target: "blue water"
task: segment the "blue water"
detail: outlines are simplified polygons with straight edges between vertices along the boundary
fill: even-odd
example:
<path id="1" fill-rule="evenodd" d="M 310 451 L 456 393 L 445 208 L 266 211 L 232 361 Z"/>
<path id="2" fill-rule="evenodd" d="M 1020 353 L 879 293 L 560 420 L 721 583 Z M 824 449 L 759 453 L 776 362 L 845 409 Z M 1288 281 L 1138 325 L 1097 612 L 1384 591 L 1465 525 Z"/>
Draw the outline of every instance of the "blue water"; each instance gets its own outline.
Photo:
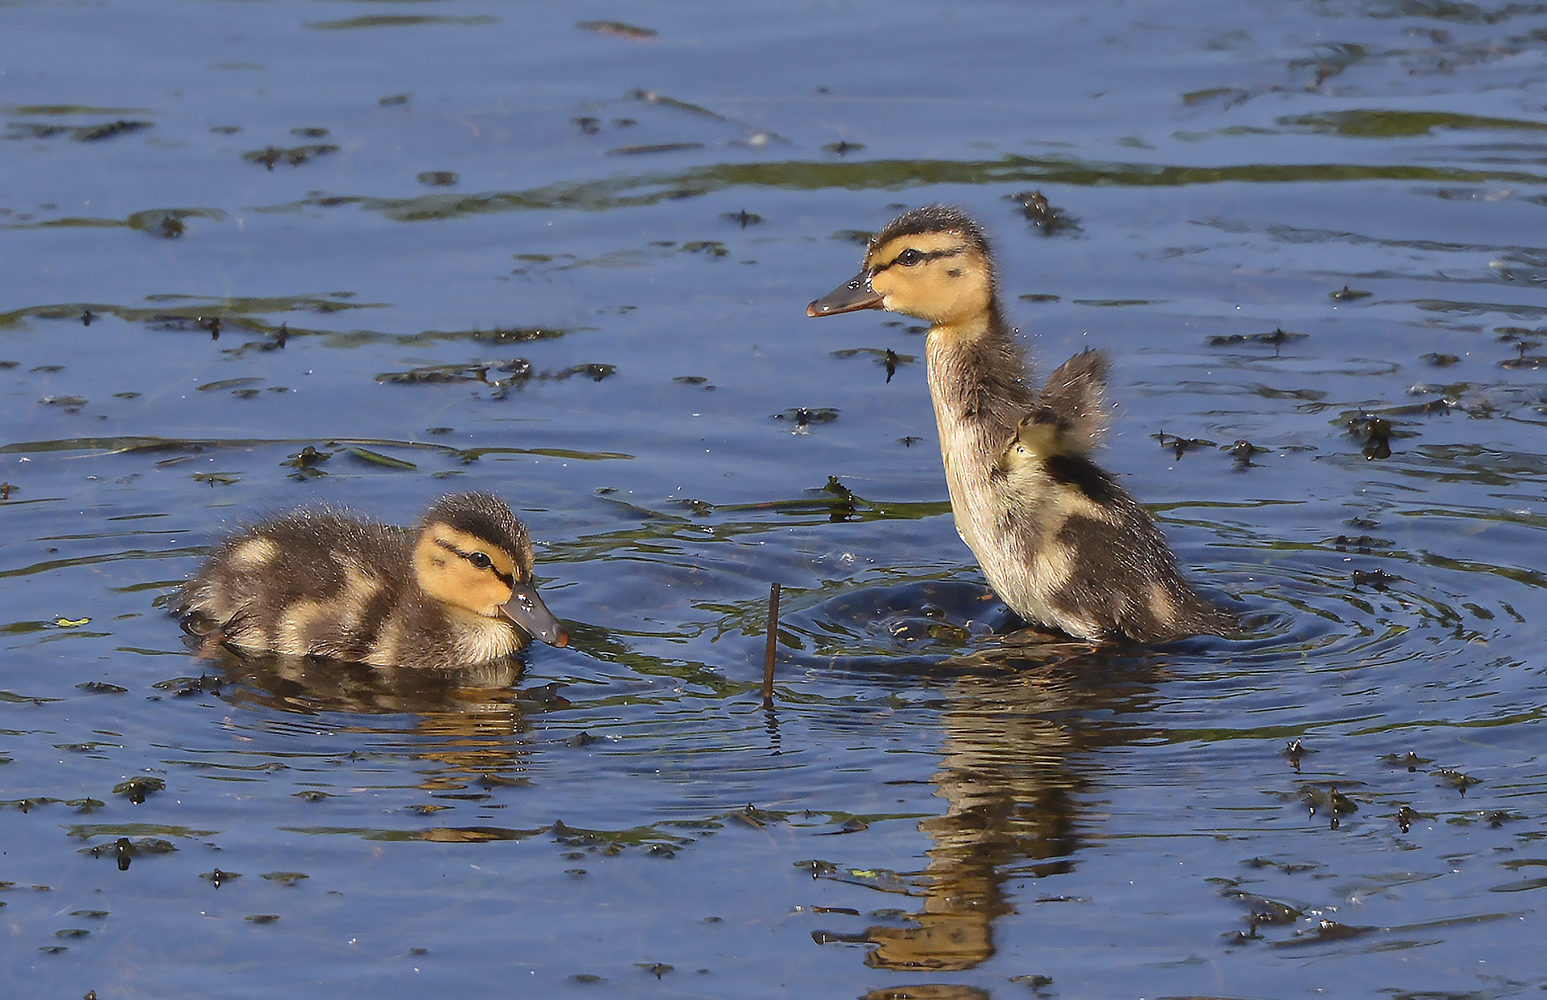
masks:
<path id="1" fill-rule="evenodd" d="M 0 965 L 15 995 L 120 997 L 506 995 L 994 997 L 1051 996 L 1514 996 L 1540 993 L 1547 781 L 1542 746 L 1545 366 L 1547 11 L 1500 4 L 778 4 L 0 3 L 0 670 Z M 1193 580 L 1245 610 L 1255 637 L 1126 649 L 992 637 L 997 610 L 949 515 L 915 323 L 875 312 L 812 322 L 804 305 L 854 274 L 864 238 L 905 206 L 959 202 L 991 231 L 1007 306 L 1044 370 L 1088 345 L 1114 353 L 1115 430 L 1100 458 L 1155 513 Z M 342 665 L 194 660 L 165 604 L 226 530 L 276 509 L 327 499 L 403 524 L 453 488 L 500 492 L 534 533 L 542 592 L 575 641 L 532 650 L 520 675 L 472 677 L 456 688 Z M 775 709 L 760 702 L 770 583 L 783 584 Z M 1035 189 L 1071 224 L 1050 231 L 1022 213 Z M 1389 456 L 1361 435 L 1372 415 L 1390 422 Z M 331 457 L 306 473 L 293 460 L 307 445 Z M 139 805 L 117 786 L 159 778 Z"/>

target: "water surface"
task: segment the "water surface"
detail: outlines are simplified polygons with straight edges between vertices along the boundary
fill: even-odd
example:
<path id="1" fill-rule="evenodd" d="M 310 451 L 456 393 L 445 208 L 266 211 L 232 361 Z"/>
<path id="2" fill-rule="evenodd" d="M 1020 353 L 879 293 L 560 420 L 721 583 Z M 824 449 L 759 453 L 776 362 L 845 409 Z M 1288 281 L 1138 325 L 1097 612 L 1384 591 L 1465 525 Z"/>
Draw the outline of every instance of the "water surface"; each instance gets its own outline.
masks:
<path id="1" fill-rule="evenodd" d="M 0 428 L 0 638 L 0 963 L 28 995 L 121 997 L 502 995 L 999 997 L 1038 996 L 1514 996 L 1540 993 L 1547 771 L 1543 764 L 1544 327 L 1547 12 L 1521 5 L 1362 2 L 1275 4 L 521 4 L 434 2 L 0 4 Z M 1255 638 L 1129 650 L 991 636 L 1001 616 L 950 519 L 914 322 L 873 312 L 814 323 L 803 306 L 853 274 L 863 238 L 904 206 L 955 201 L 985 220 L 998 247 L 1006 303 L 1044 370 L 1086 346 L 1115 354 L 1116 428 L 1101 459 L 1153 510 L 1194 579 L 1247 612 Z M 324 499 L 403 524 L 451 488 L 499 491 L 533 530 L 545 600 L 572 628 L 570 648 L 532 650 L 521 672 L 429 680 L 338 665 L 194 660 L 165 604 L 226 530 L 267 512 Z M 764 619 L 770 583 L 784 586 L 776 707 L 760 705 Z M 1064 225 L 1028 218 L 1029 192 L 1045 194 Z"/>

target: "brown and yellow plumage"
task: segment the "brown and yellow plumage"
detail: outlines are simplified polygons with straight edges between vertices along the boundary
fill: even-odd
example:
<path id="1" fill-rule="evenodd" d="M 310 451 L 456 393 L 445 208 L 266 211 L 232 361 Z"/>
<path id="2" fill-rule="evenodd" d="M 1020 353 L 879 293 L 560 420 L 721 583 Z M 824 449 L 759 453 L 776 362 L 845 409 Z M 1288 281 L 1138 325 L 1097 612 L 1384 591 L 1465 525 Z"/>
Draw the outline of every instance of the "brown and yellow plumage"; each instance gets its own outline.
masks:
<path id="1" fill-rule="evenodd" d="M 242 650 L 329 657 L 384 666 L 447 667 L 480 663 L 511 655 L 534 637 L 562 647 L 569 636 L 538 597 L 532 583 L 533 555 L 527 531 L 505 503 L 492 495 L 469 493 L 445 496 L 431 507 L 414 533 L 327 508 L 300 509 L 259 523 L 227 539 L 183 591 L 181 607 L 194 631 Z"/>
<path id="2" fill-rule="evenodd" d="M 1153 641 L 1193 634 L 1235 635 L 1235 618 L 1199 596 L 1180 575 L 1163 535 L 1145 510 L 1114 479 L 1087 457 L 1105 432 L 1108 416 L 1103 399 L 1109 364 L 1104 353 L 1088 350 L 1064 363 L 1040 389 L 999 303 L 992 253 L 980 226 L 958 208 L 935 205 L 905 213 L 870 239 L 861 274 L 807 308 L 812 317 L 877 307 L 929 320 L 927 370 L 953 512 L 959 530 L 998 596 L 1022 618 L 1083 638 Z"/>

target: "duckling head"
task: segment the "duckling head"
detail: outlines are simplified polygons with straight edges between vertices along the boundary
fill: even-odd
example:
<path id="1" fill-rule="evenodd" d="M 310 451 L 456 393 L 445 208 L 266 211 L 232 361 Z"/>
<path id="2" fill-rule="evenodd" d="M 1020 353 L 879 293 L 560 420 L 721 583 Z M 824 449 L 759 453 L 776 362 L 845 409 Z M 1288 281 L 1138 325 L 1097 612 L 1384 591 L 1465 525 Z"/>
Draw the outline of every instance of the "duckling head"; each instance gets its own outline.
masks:
<path id="1" fill-rule="evenodd" d="M 1074 424 L 1048 404 L 1036 407 L 1022 419 L 1017 429 L 1016 437 L 1009 442 L 1001 464 L 1007 465 L 1016 460 L 1044 461 L 1055 456 L 1079 456 L 1085 453 L 1085 443 L 1074 432 Z"/>
<path id="2" fill-rule="evenodd" d="M 530 635 L 559 648 L 568 644 L 568 633 L 540 599 L 533 584 L 533 549 L 526 529 L 501 499 L 485 494 L 456 494 L 443 497 L 428 510 L 414 544 L 413 563 L 416 578 L 426 594 L 451 608 L 489 618 L 506 617 Z"/>
<path id="3" fill-rule="evenodd" d="M 808 316 L 817 317 L 872 308 L 882 309 L 924 319 L 936 326 L 955 326 L 990 313 L 995 302 L 996 282 L 991 250 L 980 226 L 958 207 L 934 205 L 912 210 L 896 218 L 869 241 L 860 274 L 842 286 L 808 306 Z"/>

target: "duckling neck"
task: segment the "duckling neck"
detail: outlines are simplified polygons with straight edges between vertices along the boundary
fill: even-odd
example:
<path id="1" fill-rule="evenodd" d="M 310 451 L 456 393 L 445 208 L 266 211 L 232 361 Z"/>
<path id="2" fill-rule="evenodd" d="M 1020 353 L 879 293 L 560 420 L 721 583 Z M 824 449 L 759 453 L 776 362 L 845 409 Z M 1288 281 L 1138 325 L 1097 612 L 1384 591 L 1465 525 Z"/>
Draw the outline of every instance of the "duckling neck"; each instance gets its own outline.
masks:
<path id="1" fill-rule="evenodd" d="M 1014 437 L 1021 417 L 1036 403 L 1027 361 L 995 298 L 984 311 L 956 322 L 933 325 L 926 341 L 927 371 L 953 510 L 962 537 L 983 562 L 983 549 L 978 542 L 993 530 L 1000 504 L 994 490 L 1004 477 L 994 475 L 998 459 L 1008 441 Z"/>

